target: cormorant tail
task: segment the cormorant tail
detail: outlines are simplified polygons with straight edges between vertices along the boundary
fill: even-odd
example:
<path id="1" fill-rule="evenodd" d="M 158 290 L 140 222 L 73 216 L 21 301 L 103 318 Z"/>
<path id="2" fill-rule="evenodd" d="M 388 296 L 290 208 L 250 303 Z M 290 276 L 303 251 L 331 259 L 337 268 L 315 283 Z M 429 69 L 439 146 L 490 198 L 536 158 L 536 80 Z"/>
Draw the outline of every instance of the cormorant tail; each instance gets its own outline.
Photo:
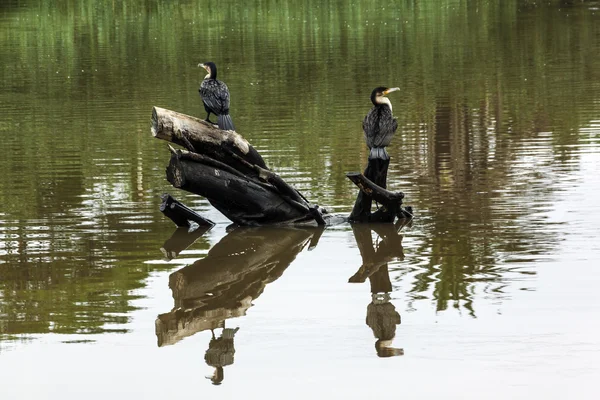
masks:
<path id="1" fill-rule="evenodd" d="M 371 147 L 368 159 L 379 159 L 386 160 L 390 158 L 385 148 L 386 147 Z"/>
<path id="2" fill-rule="evenodd" d="M 219 129 L 226 130 L 231 130 L 235 131 L 235 128 L 231 117 L 230 114 L 223 114 L 218 116 L 218 120 L 217 122 Z"/>

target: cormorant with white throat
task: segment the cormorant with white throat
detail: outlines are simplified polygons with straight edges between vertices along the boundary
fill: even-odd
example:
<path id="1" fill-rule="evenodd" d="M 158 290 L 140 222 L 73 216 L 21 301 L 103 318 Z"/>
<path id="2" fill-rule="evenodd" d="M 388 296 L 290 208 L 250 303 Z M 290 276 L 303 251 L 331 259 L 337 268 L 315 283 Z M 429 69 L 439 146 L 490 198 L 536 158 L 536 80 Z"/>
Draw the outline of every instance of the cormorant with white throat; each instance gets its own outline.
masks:
<path id="1" fill-rule="evenodd" d="M 217 68 L 214 62 L 198 63 L 199 68 L 201 65 L 208 73 L 200 85 L 199 92 L 203 102 L 205 110 L 207 113 L 206 121 L 212 123 L 209 118 L 211 113 L 217 115 L 217 124 L 220 130 L 235 130 L 233 122 L 229 114 L 230 100 L 230 96 L 228 87 L 224 82 L 217 80 Z"/>
<path id="2" fill-rule="evenodd" d="M 371 100 L 374 106 L 368 113 L 363 121 L 363 130 L 366 143 L 370 150 L 369 158 L 372 159 L 376 158 L 389 159 L 385 148 L 391 141 L 398 127 L 398 121 L 393 117 L 392 110 L 392 105 L 387 95 L 392 92 L 400 90 L 399 88 L 395 88 L 377 87 L 372 91 Z"/>

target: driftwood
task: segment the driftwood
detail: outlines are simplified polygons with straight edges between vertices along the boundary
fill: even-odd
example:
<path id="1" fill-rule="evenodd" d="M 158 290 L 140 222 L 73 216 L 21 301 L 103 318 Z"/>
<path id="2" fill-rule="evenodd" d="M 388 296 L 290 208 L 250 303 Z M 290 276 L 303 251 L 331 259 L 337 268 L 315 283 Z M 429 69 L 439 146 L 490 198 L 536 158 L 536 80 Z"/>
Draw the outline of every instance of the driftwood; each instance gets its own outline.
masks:
<path id="1" fill-rule="evenodd" d="M 233 131 L 224 131 L 201 119 L 159 107 L 153 107 L 151 132 L 155 138 L 165 140 L 182 146 L 191 151 L 207 155 L 214 159 L 231 165 L 241 171 L 251 173 L 244 164 L 237 159 L 232 157 L 232 154 L 252 165 L 267 169 L 265 162 L 257 151 L 240 135 Z"/>
<path id="2" fill-rule="evenodd" d="M 281 224 L 329 225 L 345 222 L 345 218 L 335 217 L 308 201 L 303 195 L 268 168 L 260 154 L 237 132 L 221 130 L 206 121 L 159 107 L 153 107 L 151 134 L 156 138 L 180 145 L 186 148 L 177 150 L 170 146 L 171 158 L 167 170 L 167 179 L 173 186 L 207 198 L 214 207 L 236 224 L 253 226 Z M 386 191 L 387 172 L 390 160 L 384 149 L 385 157 L 370 159 L 364 174 L 350 173 L 346 175 L 361 188 L 350 217 L 350 222 L 393 222 L 396 217 L 403 219 L 412 217 L 412 210 L 401 207 L 403 194 Z M 178 226 L 184 226 L 188 219 L 184 216 L 173 219 Z M 371 212 L 373 200 L 379 207 L 375 212 Z"/>
<path id="3" fill-rule="evenodd" d="M 280 192 L 273 186 L 267 183 L 252 179 L 225 165 L 218 165 L 210 158 L 180 150 L 174 150 L 167 171 L 167 180 L 175 187 L 206 197 L 213 206 L 235 223 L 242 225 L 264 225 L 282 223 L 296 223 L 313 221 L 310 204 L 297 201 Z"/>
<path id="4" fill-rule="evenodd" d="M 192 230 L 192 224 L 189 222 L 192 221 L 199 226 L 206 227 L 211 227 L 215 225 L 215 223 L 208 219 L 203 217 L 175 199 L 167 193 L 161 195 L 162 203 L 159 210 L 179 227 L 186 227 Z"/>
<path id="5" fill-rule="evenodd" d="M 385 176 L 381 176 L 383 169 L 378 169 L 376 176 L 380 183 L 383 181 L 384 186 L 378 185 L 359 172 L 353 172 L 345 174 L 353 183 L 359 187 L 360 191 L 350 218 L 350 222 L 370 222 L 374 223 L 383 222 L 392 223 L 397 216 L 400 219 L 408 219 L 412 217 L 412 208 L 401 209 L 402 201 L 405 195 L 401 192 L 391 192 L 385 189 Z M 373 214 L 370 209 L 374 199 L 380 206 Z M 368 166 L 365 172 L 368 172 L 369 168 Z M 371 164 L 371 160 L 369 160 L 369 167 Z M 387 165 L 385 169 L 387 174 Z"/>
<path id="6" fill-rule="evenodd" d="M 226 319 L 244 315 L 252 303 L 263 291 L 266 285 L 280 277 L 296 256 L 309 242 L 313 237 L 322 231 L 318 228 L 305 228 L 262 227 L 258 228 L 237 228 L 228 234 L 208 252 L 207 256 L 171 274 L 169 279 L 175 306 L 171 312 L 159 315 L 156 321 L 156 332 L 159 346 L 172 344 L 199 331 L 223 327 Z"/>
<path id="7" fill-rule="evenodd" d="M 360 174 L 353 172 L 346 175 L 354 183 L 358 185 L 361 190 L 358 195 L 353 209 L 350 216 L 350 220 L 354 222 L 367 222 L 371 221 L 371 208 L 373 199 L 369 191 L 365 191 L 353 177 Z M 374 159 L 369 158 L 367 167 L 364 173 L 364 178 L 369 181 L 371 192 L 373 191 L 373 186 L 377 186 L 383 189 L 386 189 L 387 172 L 390 161 L 389 156 L 385 159 L 378 158 Z M 395 215 L 386 217 L 393 221 Z M 385 223 L 389 221 L 381 221 Z"/>
<path id="8" fill-rule="evenodd" d="M 305 224 L 324 225 L 333 221 L 326 211 L 310 203 L 301 194 L 268 168 L 259 153 L 240 135 L 233 131 L 223 131 L 200 119 L 161 108 L 153 108 L 152 131 L 153 136 L 183 146 L 186 150 L 170 148 L 172 154 L 167 171 L 167 179 L 175 187 L 206 197 L 212 205 L 237 225 Z"/>

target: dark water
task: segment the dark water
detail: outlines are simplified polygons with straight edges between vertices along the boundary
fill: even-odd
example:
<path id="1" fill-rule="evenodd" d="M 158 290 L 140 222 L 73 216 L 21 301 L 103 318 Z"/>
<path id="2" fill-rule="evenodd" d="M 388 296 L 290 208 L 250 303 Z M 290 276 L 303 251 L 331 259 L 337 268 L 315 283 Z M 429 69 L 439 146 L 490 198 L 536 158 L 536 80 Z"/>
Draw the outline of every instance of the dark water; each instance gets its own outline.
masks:
<path id="1" fill-rule="evenodd" d="M 0 383 L 8 398 L 163 398 L 167 396 L 214 396 L 358 398 L 397 394 L 410 398 L 594 398 L 593 377 L 598 376 L 600 309 L 599 235 L 600 231 L 600 3 L 585 1 L 396 1 L 254 2 L 129 1 L 125 2 L 14 0 L 0 3 L 0 205 Z M 410 226 L 340 226 L 326 230 L 279 228 L 226 230 L 227 220 L 202 199 L 171 189 L 163 174 L 169 158 L 166 143 L 150 138 L 150 118 L 153 105 L 203 117 L 197 88 L 204 74 L 195 66 L 212 59 L 231 90 L 233 119 L 238 129 L 263 155 L 268 165 L 315 202 L 341 214 L 349 214 L 357 192 L 344 173 L 363 169 L 367 155 L 360 124 L 370 107 L 369 94 L 376 85 L 399 86 L 401 91 L 390 96 L 400 127 L 390 147 L 389 188 L 403 191 L 417 216 Z M 159 211 L 160 194 L 168 191 L 219 224 L 202 236 L 178 233 Z M 177 258 L 167 262 L 161 248 L 176 252 Z"/>

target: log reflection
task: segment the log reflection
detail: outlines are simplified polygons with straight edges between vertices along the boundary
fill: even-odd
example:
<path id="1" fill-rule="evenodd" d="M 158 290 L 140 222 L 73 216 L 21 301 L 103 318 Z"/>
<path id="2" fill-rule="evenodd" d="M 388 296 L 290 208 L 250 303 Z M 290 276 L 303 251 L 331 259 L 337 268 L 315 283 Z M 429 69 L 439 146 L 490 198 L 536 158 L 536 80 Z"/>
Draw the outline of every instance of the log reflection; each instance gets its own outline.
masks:
<path id="1" fill-rule="evenodd" d="M 160 250 L 163 254 L 166 260 L 173 260 L 184 250 L 190 246 L 199 238 L 212 228 L 212 226 L 200 226 L 190 233 L 187 228 L 181 227 L 177 228 L 173 233 L 170 238 L 166 240 Z"/>
<path id="2" fill-rule="evenodd" d="M 215 385 L 223 381 L 223 367 L 232 364 L 235 351 L 233 340 L 238 329 L 225 328 L 225 320 L 245 315 L 253 300 L 260 296 L 267 284 L 279 278 L 301 250 L 310 243 L 311 248 L 316 246 L 319 237 L 322 232 L 322 228 L 283 228 L 263 227 L 261 228 L 238 228 L 227 234 L 208 252 L 207 256 L 171 274 L 169 278 L 169 286 L 172 291 L 174 306 L 171 312 L 159 315 L 155 323 L 156 333 L 159 347 L 174 344 L 184 338 L 205 330 L 211 330 L 212 337 L 205 355 L 205 360 L 208 365 L 215 367 L 215 372 L 211 379 Z M 215 330 L 222 328 L 220 336 L 215 336 Z"/>
<path id="3" fill-rule="evenodd" d="M 388 262 L 397 259 L 403 260 L 404 256 L 402 244 L 402 237 L 398 232 L 400 226 L 389 224 L 354 224 L 352 228 L 363 262 L 357 272 L 349 279 L 349 283 L 362 283 L 369 279 L 371 292 L 371 301 L 367 307 L 366 323 L 371 329 L 376 339 L 375 347 L 378 357 L 388 357 L 404 355 L 404 349 L 392 347 L 392 342 L 395 336 L 396 328 L 401 322 L 400 316 L 391 300 L 392 287 L 388 270 Z M 379 236 L 374 244 L 371 234 L 372 230 Z"/>

